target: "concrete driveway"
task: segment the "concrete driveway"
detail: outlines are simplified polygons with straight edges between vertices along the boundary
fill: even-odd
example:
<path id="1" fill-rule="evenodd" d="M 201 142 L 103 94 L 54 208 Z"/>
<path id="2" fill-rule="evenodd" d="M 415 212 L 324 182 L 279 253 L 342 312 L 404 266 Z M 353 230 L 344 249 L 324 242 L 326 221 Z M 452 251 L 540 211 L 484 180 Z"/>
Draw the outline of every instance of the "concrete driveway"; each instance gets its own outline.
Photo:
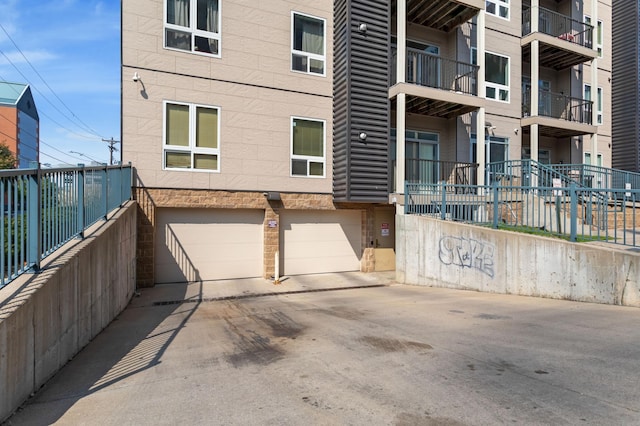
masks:
<path id="1" fill-rule="evenodd" d="M 143 425 L 159 424 L 376 425 L 610 424 L 640 424 L 640 309 L 392 284 L 389 274 L 363 274 L 353 273 L 291 278 L 276 289 L 262 280 L 215 283 L 188 286 L 158 287 L 146 290 L 118 318 L 6 423 L 10 425 L 40 424 Z"/>

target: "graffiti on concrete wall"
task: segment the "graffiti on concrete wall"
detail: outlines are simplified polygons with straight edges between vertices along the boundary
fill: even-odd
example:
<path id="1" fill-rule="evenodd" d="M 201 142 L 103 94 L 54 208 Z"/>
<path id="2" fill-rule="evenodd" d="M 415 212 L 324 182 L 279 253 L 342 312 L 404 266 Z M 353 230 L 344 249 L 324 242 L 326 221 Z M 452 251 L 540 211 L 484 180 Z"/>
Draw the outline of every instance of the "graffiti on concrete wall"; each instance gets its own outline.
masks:
<path id="1" fill-rule="evenodd" d="M 446 265 L 452 265 L 464 268 L 473 268 L 493 278 L 495 273 L 494 270 L 494 258 L 495 246 L 489 243 L 485 243 L 472 239 L 467 239 L 460 237 L 445 236 L 440 239 L 439 246 L 439 258 L 442 263 Z"/>

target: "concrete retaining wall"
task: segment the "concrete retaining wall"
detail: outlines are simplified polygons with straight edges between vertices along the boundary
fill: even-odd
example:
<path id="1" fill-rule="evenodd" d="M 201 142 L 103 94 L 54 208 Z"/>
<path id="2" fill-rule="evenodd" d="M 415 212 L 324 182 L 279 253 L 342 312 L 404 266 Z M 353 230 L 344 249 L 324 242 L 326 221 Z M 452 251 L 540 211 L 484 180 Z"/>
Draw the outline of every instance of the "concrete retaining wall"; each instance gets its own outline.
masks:
<path id="1" fill-rule="evenodd" d="M 397 215 L 397 225 L 397 281 L 403 283 L 475 290 L 487 292 L 511 294 L 640 307 L 640 254 L 637 250 L 600 243 L 571 243 L 562 240 L 484 228 L 412 215 Z"/>
<path id="2" fill-rule="evenodd" d="M 32 393 L 37 390 L 115 318 L 126 307 L 135 290 L 136 203 L 130 202 L 105 223 L 100 224 L 84 239 L 69 243 L 53 254 L 37 275 L 27 274 L 0 290 L 0 422 L 11 414 Z"/>

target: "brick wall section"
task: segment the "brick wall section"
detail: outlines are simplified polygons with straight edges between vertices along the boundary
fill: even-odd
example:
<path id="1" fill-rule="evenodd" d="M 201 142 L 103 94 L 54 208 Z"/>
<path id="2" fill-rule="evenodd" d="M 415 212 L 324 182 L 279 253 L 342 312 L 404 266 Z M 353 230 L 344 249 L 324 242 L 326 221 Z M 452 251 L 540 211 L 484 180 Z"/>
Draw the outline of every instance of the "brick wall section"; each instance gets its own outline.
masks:
<path id="1" fill-rule="evenodd" d="M 136 254 L 137 274 L 137 287 L 152 287 L 154 283 L 154 265 L 155 219 L 156 208 L 216 208 L 239 209 L 260 209 L 265 211 L 264 224 L 264 263 L 263 278 L 271 278 L 275 273 L 275 252 L 279 249 L 280 240 L 279 227 L 280 223 L 279 216 L 281 210 L 329 210 L 352 209 L 362 210 L 362 251 L 361 270 L 365 272 L 373 271 L 375 265 L 372 248 L 368 247 L 373 235 L 373 207 L 367 204 L 353 203 L 334 203 L 331 194 L 290 193 L 281 193 L 281 201 L 268 201 L 262 192 L 241 192 L 210 190 L 190 190 L 137 187 L 134 191 L 135 198 L 138 203 L 138 238 Z M 276 220 L 277 228 L 269 228 L 269 220 Z"/>
<path id="2" fill-rule="evenodd" d="M 364 247 L 361 265 L 363 272 L 373 272 L 375 269 L 375 264 L 374 247 L 373 242 L 375 237 L 374 224 L 374 210 L 373 206 L 369 206 L 362 214 L 362 221 L 363 225 L 362 234 L 362 239 Z"/>
<path id="3" fill-rule="evenodd" d="M 265 210 L 264 233 L 264 258 L 263 262 L 264 268 L 264 276 L 267 278 L 275 275 L 275 255 L 279 248 L 279 229 L 280 222 L 279 213 L 279 209 L 275 209 L 271 206 Z M 270 228 L 268 222 L 275 219 L 277 226 L 274 228 Z"/>
<path id="4" fill-rule="evenodd" d="M 6 145 L 15 156 L 17 152 L 18 134 L 18 116 L 17 109 L 14 107 L 0 106 L 0 128 L 0 142 Z"/>

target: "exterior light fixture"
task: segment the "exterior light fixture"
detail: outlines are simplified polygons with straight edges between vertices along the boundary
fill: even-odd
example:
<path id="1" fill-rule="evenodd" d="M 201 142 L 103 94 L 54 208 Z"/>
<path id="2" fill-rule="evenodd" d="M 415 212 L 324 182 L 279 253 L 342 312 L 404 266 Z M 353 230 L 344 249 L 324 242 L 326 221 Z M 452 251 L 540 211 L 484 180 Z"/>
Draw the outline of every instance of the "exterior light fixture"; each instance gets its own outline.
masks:
<path id="1" fill-rule="evenodd" d="M 367 141 L 366 140 L 368 136 L 367 133 L 363 132 L 362 131 L 359 135 L 359 139 L 363 141 Z"/>

